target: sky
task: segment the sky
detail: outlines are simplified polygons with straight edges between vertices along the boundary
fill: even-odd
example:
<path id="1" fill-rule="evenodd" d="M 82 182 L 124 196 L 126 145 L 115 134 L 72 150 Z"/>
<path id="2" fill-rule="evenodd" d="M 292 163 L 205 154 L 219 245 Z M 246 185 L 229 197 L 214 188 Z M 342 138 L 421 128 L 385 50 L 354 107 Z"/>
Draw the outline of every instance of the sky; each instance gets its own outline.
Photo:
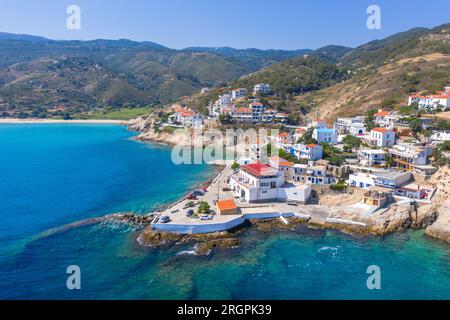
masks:
<path id="1" fill-rule="evenodd" d="M 0 31 L 14 33 L 38 35 L 53 39 L 77 39 L 81 40 L 104 39 L 130 39 L 138 41 L 152 41 L 174 49 L 196 46 L 273 49 L 315 49 L 330 44 L 343 45 L 353 47 L 403 31 L 416 27 L 431 27 L 450 22 L 450 0 L 444 0 L 252 0 L 78 0 L 0 0 Z M 65 24 L 69 16 L 66 12 L 68 5 L 78 5 L 81 11 L 81 28 L 77 30 L 69 30 Z M 381 12 L 381 29 L 368 29 L 366 23 L 369 16 L 366 11 L 369 5 L 379 5 Z"/>

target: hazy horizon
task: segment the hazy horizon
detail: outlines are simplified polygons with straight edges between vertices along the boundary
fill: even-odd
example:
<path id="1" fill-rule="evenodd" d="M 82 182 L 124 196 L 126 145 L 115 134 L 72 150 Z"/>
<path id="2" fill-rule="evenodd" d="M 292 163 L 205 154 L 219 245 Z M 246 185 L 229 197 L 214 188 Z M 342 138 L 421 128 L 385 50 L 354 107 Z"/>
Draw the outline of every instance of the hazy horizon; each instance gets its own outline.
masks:
<path id="1" fill-rule="evenodd" d="M 241 1 L 213 2 L 205 0 L 154 0 L 143 3 L 137 0 L 107 2 L 80 0 L 76 1 L 58 0 L 44 0 L 37 3 L 24 0 L 0 0 L 2 7 L 0 14 L 0 30 L 8 33 L 34 35 L 56 40 L 80 40 L 87 41 L 101 39 L 113 40 L 124 39 L 140 42 L 149 41 L 174 49 L 182 49 L 190 47 L 228 47 L 240 49 L 254 48 L 264 50 L 271 49 L 282 50 L 315 49 L 328 45 L 340 45 L 354 48 L 365 43 L 417 27 L 429 28 L 449 22 L 447 14 L 450 10 L 450 2 L 443 0 L 430 0 L 425 3 L 419 0 L 379 1 L 350 1 L 343 3 L 324 1 L 303 1 L 291 0 L 262 2 L 254 0 Z M 67 6 L 77 4 L 81 10 L 81 30 L 70 30 L 66 28 Z M 381 29 L 369 30 L 366 25 L 368 5 L 379 5 L 381 12 Z M 427 19 L 416 20 L 423 12 L 427 12 Z"/>

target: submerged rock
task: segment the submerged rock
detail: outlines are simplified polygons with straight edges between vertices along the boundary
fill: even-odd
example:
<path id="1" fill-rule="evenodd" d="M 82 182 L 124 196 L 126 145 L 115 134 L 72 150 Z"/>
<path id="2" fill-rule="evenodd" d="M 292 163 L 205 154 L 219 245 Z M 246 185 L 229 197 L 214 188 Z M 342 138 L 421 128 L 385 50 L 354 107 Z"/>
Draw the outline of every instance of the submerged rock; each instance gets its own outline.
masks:
<path id="1" fill-rule="evenodd" d="M 181 234 L 159 231 L 148 228 L 141 233 L 137 239 L 140 244 L 144 246 L 160 248 L 161 247 L 176 245 L 181 245 L 189 243 L 196 243 L 195 252 L 198 255 L 203 255 L 208 253 L 217 248 L 226 249 L 238 246 L 240 242 L 237 238 L 233 238 L 234 234 L 229 232 L 219 232 L 207 234 Z"/>
<path id="2" fill-rule="evenodd" d="M 240 241 L 238 239 L 234 238 L 227 238 L 225 239 L 217 239 L 199 243 L 196 247 L 196 254 L 199 255 L 204 255 L 208 254 L 213 250 L 217 248 L 222 249 L 229 249 L 234 248 L 240 245 Z"/>

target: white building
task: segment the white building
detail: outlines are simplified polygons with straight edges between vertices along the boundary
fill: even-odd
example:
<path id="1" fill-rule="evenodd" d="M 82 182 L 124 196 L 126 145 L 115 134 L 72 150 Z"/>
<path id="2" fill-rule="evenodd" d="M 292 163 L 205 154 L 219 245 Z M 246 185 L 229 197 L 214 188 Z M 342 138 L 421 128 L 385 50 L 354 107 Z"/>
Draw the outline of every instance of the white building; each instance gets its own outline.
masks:
<path id="1" fill-rule="evenodd" d="M 231 176 L 230 183 L 232 189 L 236 196 L 245 199 L 246 202 L 256 202 L 274 200 L 278 199 L 278 189 L 283 187 L 284 183 L 284 177 L 282 172 L 268 165 L 257 162 L 247 165 L 241 166 L 238 173 Z"/>
<path id="2" fill-rule="evenodd" d="M 377 172 L 373 174 L 376 176 L 375 181 L 375 185 L 377 186 L 389 188 L 394 189 L 399 187 L 405 184 L 412 179 L 412 173 L 410 172 L 402 172 L 396 171 L 390 170 L 392 171 L 381 172 Z"/>
<path id="3" fill-rule="evenodd" d="M 354 186 L 354 187 L 366 189 L 375 186 L 375 182 L 376 176 L 372 174 L 365 174 L 367 173 L 357 172 L 359 173 L 351 174 L 349 176 L 349 180 L 348 178 L 347 182 L 349 186 Z"/>
<path id="4" fill-rule="evenodd" d="M 396 165 L 400 167 L 404 168 L 408 170 L 412 170 L 412 165 L 426 165 L 428 161 L 428 157 L 432 151 L 432 147 L 425 147 L 418 145 L 410 144 L 406 143 L 402 143 L 393 146 L 392 148 L 389 148 L 389 153 L 393 160 Z"/>
<path id="5" fill-rule="evenodd" d="M 381 166 L 385 165 L 386 161 L 385 160 L 386 153 L 384 150 L 376 149 L 363 149 L 358 152 L 358 158 L 360 162 L 361 165 L 370 167 L 375 166 Z"/>
<path id="6" fill-rule="evenodd" d="M 280 201 L 294 201 L 302 203 L 306 203 L 311 194 L 311 187 L 308 185 L 285 185 L 283 172 L 266 164 L 258 162 L 241 166 L 238 172 L 230 177 L 230 185 L 232 190 L 236 196 L 249 203 L 257 202 Z"/>
<path id="7" fill-rule="evenodd" d="M 396 122 L 399 118 L 400 117 L 396 114 L 392 112 L 386 111 L 384 111 L 380 109 L 378 112 L 374 114 L 374 121 L 379 127 L 391 129 L 391 130 L 395 127 L 396 123 Z"/>
<path id="8" fill-rule="evenodd" d="M 177 107 L 176 109 L 175 107 L 174 120 L 178 123 L 179 123 L 185 127 L 192 128 L 202 128 L 203 124 L 203 117 L 199 114 L 187 108 L 185 108 Z"/>
<path id="9" fill-rule="evenodd" d="M 237 100 L 246 97 L 247 93 L 247 89 L 245 88 L 240 88 L 232 90 L 232 99 L 235 100 Z"/>
<path id="10" fill-rule="evenodd" d="M 418 104 L 419 109 L 435 109 L 439 106 L 446 108 L 450 108 L 450 87 L 445 87 L 443 91 L 439 91 L 434 95 L 429 95 L 425 96 L 417 94 L 415 95 L 409 96 L 408 105 L 412 105 L 414 103 Z"/>
<path id="11" fill-rule="evenodd" d="M 310 164 L 296 164 L 291 166 L 288 171 L 287 180 L 304 183 L 311 184 L 318 184 L 322 185 L 334 183 L 334 178 L 330 175 L 327 174 L 327 166 L 321 166 Z"/>
<path id="12" fill-rule="evenodd" d="M 334 126 L 343 134 L 350 133 L 350 128 L 351 128 L 353 124 L 364 124 L 365 118 L 366 117 L 360 116 L 356 116 L 358 117 L 348 118 L 337 118 L 337 119 Z"/>
<path id="13" fill-rule="evenodd" d="M 271 92 L 271 88 L 269 84 L 266 84 L 263 83 L 255 85 L 253 90 L 253 94 L 269 94 Z"/>
<path id="14" fill-rule="evenodd" d="M 281 132 L 275 137 L 276 145 L 279 149 L 280 148 L 284 145 L 288 144 L 292 144 L 294 142 L 294 138 L 292 134 L 285 132 Z"/>
<path id="15" fill-rule="evenodd" d="M 253 112 L 251 108 L 238 108 L 232 113 L 232 117 L 234 121 L 244 123 L 252 123 L 253 121 Z"/>
<path id="16" fill-rule="evenodd" d="M 431 141 L 443 142 L 449 140 L 450 140 L 450 131 L 433 131 L 433 133 L 430 138 Z"/>
<path id="17" fill-rule="evenodd" d="M 426 185 L 423 185 L 415 183 L 411 183 L 400 187 L 395 190 L 395 194 L 400 196 L 409 197 L 407 198 L 426 200 L 431 200 L 431 199 L 434 194 L 436 189 L 434 187 Z"/>
<path id="18" fill-rule="evenodd" d="M 333 128 L 334 129 L 328 128 L 315 128 L 313 132 L 312 138 L 316 140 L 319 144 L 323 142 L 325 142 L 331 144 L 337 144 L 338 142 L 338 130 Z"/>
<path id="19" fill-rule="evenodd" d="M 313 144 L 303 145 L 305 144 L 295 144 L 289 149 L 289 153 L 299 159 L 307 159 L 310 161 L 314 161 L 322 159 L 323 155 L 323 147 L 319 145 Z"/>
<path id="20" fill-rule="evenodd" d="M 263 159 L 263 158 L 267 156 L 267 147 L 269 143 L 269 140 L 261 139 L 258 137 L 255 141 L 249 144 L 248 147 L 247 152 L 249 157 L 255 161 L 259 161 Z"/>
<path id="21" fill-rule="evenodd" d="M 355 136 L 361 136 L 366 134 L 366 128 L 364 124 L 362 123 L 352 123 L 349 129 L 349 133 Z"/>
<path id="22" fill-rule="evenodd" d="M 395 134 L 392 130 L 385 128 L 375 128 L 371 130 L 369 141 L 371 144 L 381 148 L 382 147 L 386 147 L 393 146 L 395 143 Z"/>
<path id="23" fill-rule="evenodd" d="M 220 96 L 219 95 L 219 99 L 217 103 L 220 106 L 227 106 L 231 104 L 232 104 L 232 95 L 228 94 L 224 94 Z"/>

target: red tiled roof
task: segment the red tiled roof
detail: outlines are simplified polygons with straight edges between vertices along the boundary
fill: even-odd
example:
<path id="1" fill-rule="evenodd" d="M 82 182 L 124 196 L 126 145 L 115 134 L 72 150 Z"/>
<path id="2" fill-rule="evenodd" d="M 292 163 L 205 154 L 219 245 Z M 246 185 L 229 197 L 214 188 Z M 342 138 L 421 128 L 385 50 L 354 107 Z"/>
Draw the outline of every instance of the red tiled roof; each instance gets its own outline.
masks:
<path id="1" fill-rule="evenodd" d="M 279 137 L 288 137 L 289 135 L 289 133 L 285 132 L 281 132 L 280 134 L 279 132 Z"/>
<path id="2" fill-rule="evenodd" d="M 233 199 L 229 199 L 227 200 L 219 200 L 216 205 L 220 211 L 230 210 L 237 209 L 237 206 L 234 200 Z"/>
<path id="3" fill-rule="evenodd" d="M 318 146 L 315 144 L 307 144 L 309 145 L 305 145 L 309 148 L 314 148 Z"/>
<path id="4" fill-rule="evenodd" d="M 294 162 L 286 161 L 281 161 L 283 162 L 279 162 L 279 166 L 282 167 L 290 167 L 295 165 L 295 163 Z"/>
<path id="5" fill-rule="evenodd" d="M 260 107 L 264 105 L 260 102 L 254 102 L 249 105 L 251 106 L 256 106 Z"/>
<path id="6" fill-rule="evenodd" d="M 238 108 L 236 111 L 236 113 L 252 113 L 252 110 L 249 108 Z"/>
<path id="7" fill-rule="evenodd" d="M 386 117 L 384 116 L 389 116 L 391 113 L 388 111 L 381 111 L 379 113 L 378 111 L 375 115 L 375 116 Z"/>
<path id="8" fill-rule="evenodd" d="M 257 163 L 248 164 L 248 165 L 241 166 L 241 169 L 250 174 L 257 177 L 268 176 L 273 176 L 277 175 L 277 170 L 269 165 L 257 162 Z"/>
<path id="9" fill-rule="evenodd" d="M 383 133 L 385 133 L 389 131 L 392 131 L 385 128 L 373 128 L 372 131 Z"/>

